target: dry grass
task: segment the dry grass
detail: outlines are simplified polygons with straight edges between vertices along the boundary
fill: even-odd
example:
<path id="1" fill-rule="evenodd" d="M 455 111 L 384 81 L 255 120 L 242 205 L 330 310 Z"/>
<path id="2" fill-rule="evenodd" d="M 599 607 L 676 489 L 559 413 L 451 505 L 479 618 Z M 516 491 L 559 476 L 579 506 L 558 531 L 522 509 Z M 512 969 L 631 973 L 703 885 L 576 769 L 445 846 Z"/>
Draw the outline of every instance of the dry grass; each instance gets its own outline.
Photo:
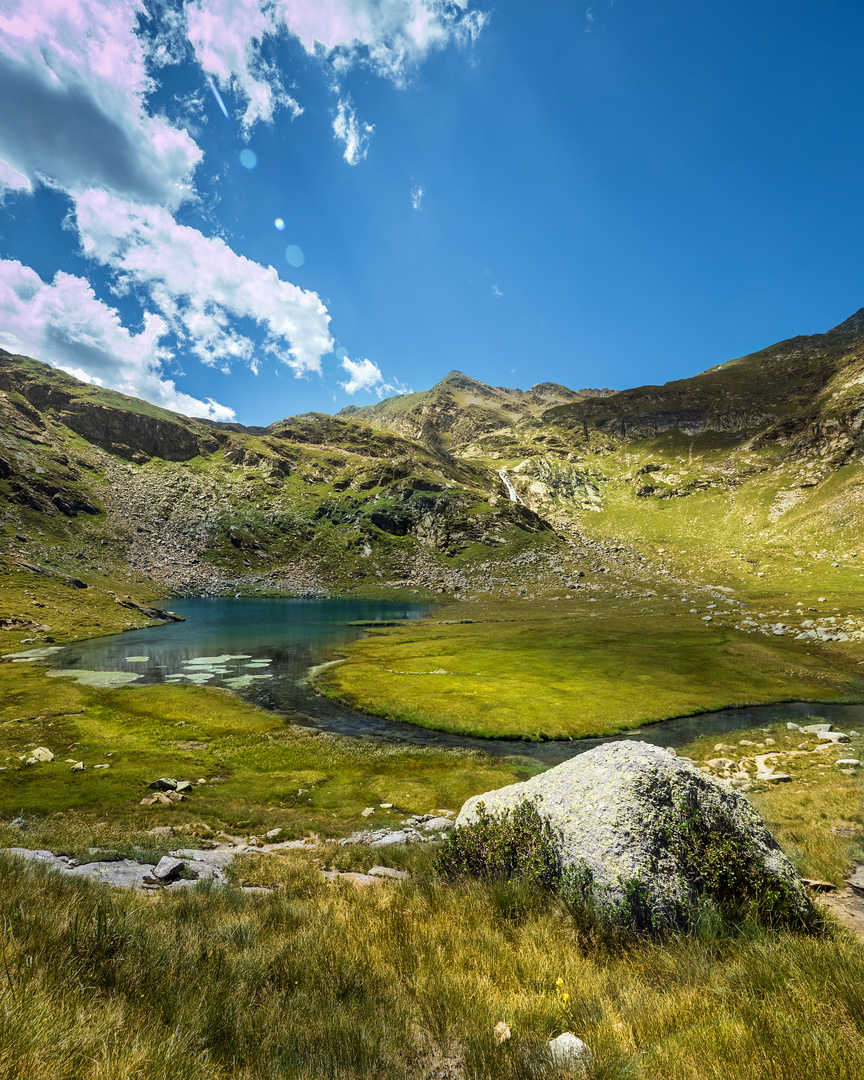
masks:
<path id="1" fill-rule="evenodd" d="M 585 1040 L 596 1053 L 589 1077 L 656 1080 L 777 1080 L 796 1075 L 856 1078 L 864 1068 L 864 948 L 841 934 L 827 939 L 763 934 L 654 942 L 594 940 L 582 936 L 566 911 L 518 884 L 442 886 L 417 866 L 414 883 L 365 889 L 322 883 L 307 854 L 283 860 L 282 886 L 270 898 L 206 889 L 143 898 L 57 877 L 1 859 L 0 873 L 3 949 L 0 964 L 0 1075 L 16 1080 L 42 1075 L 62 1080 L 195 1078 L 399 1078 L 413 1077 L 534 1078 L 557 1076 L 543 1050 L 549 1038 L 569 1029 Z M 513 1039 L 498 1047 L 491 1032 L 502 1018 L 511 1027 Z"/>

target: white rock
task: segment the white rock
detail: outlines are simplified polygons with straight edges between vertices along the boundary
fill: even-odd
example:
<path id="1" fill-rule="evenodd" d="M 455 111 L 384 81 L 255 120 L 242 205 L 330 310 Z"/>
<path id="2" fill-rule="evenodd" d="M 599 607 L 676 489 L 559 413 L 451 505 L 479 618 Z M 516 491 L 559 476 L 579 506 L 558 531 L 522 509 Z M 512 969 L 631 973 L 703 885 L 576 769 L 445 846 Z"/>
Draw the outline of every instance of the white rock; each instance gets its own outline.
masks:
<path id="1" fill-rule="evenodd" d="M 184 868 L 184 864 L 182 860 L 168 856 L 163 856 L 151 872 L 151 877 L 160 883 L 167 883 L 180 875 Z"/>
<path id="2" fill-rule="evenodd" d="M 811 733 L 830 732 L 834 730 L 832 724 L 828 723 L 816 723 L 801 728 L 801 730 L 807 733 Z"/>
<path id="3" fill-rule="evenodd" d="M 78 761 L 71 767 L 70 771 L 76 772 L 85 771 L 86 767 L 82 761 Z"/>
<path id="4" fill-rule="evenodd" d="M 850 742 L 850 737 L 843 732 L 827 731 L 817 732 L 818 741 L 836 744 Z"/>
<path id="5" fill-rule="evenodd" d="M 31 753 L 26 762 L 27 765 L 42 762 L 50 762 L 54 760 L 54 753 L 45 747 L 36 747 Z"/>
<path id="6" fill-rule="evenodd" d="M 740 839 L 745 840 L 770 876 L 799 896 L 803 911 L 807 901 L 793 868 L 748 801 L 719 781 L 657 747 L 642 743 L 623 741 L 602 745 L 568 760 L 530 780 L 473 797 L 465 803 L 457 821 L 457 829 L 478 820 L 482 803 L 487 814 L 495 816 L 531 801 L 553 830 L 553 843 L 564 867 L 589 872 L 592 898 L 598 907 L 615 910 L 625 898 L 625 883 L 635 880 L 645 887 L 647 904 L 655 917 L 676 920 L 681 905 L 688 906 L 693 899 L 687 853 L 670 847 L 669 837 L 678 824 L 697 812 L 727 821 Z"/>
<path id="7" fill-rule="evenodd" d="M 793 722 L 787 722 L 786 726 L 788 730 L 801 730 L 800 726 Z"/>
<path id="8" fill-rule="evenodd" d="M 569 1032 L 564 1032 L 556 1038 L 549 1041 L 550 1054 L 554 1063 L 561 1066 L 585 1066 L 592 1060 L 593 1055 L 589 1047 L 580 1039 Z"/>
<path id="9" fill-rule="evenodd" d="M 834 762 L 838 767 L 842 766 L 853 767 L 862 765 L 860 759 L 841 759 Z"/>

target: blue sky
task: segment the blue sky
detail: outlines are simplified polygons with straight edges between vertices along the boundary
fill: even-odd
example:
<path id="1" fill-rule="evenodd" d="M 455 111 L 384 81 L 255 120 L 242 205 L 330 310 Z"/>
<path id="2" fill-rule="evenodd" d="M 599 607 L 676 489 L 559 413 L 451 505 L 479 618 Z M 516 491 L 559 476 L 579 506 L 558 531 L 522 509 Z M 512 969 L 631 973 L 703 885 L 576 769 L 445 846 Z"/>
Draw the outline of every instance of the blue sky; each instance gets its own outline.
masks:
<path id="1" fill-rule="evenodd" d="M 526 388 L 538 381 L 619 388 L 680 378 L 795 334 L 822 332 L 864 305 L 864 104 L 860 76 L 864 6 L 851 0 L 602 0 L 528 5 L 511 0 L 175 0 L 5 0 L 0 16 L 0 283 L 0 346 L 180 411 L 255 424 L 310 410 L 332 411 L 400 391 L 427 389 L 454 367 L 488 383 Z"/>

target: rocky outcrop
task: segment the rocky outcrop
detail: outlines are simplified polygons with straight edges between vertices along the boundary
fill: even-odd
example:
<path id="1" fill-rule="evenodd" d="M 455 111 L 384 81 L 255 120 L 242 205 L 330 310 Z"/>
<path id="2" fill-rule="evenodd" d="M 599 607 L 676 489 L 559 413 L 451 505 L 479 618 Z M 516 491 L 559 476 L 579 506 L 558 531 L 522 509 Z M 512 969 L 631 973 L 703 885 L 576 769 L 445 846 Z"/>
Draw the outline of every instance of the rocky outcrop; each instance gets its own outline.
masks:
<path id="1" fill-rule="evenodd" d="M 755 888 L 780 895 L 793 917 L 806 922 L 810 909 L 801 880 L 747 799 L 662 748 L 632 741 L 604 744 L 527 781 L 474 797 L 464 804 L 457 820 L 457 828 L 476 822 L 481 814 L 501 815 L 529 800 L 550 826 L 563 868 L 577 876 L 597 907 L 613 914 L 627 908 L 627 918 L 648 926 L 685 924 L 696 903 L 706 897 L 726 906 L 736 904 L 735 891 Z"/>

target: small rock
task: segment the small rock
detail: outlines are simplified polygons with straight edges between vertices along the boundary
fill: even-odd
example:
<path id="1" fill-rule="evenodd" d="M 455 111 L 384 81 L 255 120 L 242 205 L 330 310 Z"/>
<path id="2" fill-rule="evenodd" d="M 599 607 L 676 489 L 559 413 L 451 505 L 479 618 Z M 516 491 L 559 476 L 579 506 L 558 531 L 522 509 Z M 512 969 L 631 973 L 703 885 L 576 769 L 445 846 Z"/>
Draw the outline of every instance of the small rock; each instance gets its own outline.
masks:
<path id="1" fill-rule="evenodd" d="M 860 737 L 859 733 L 858 732 L 853 730 L 849 732 L 850 737 Z"/>
<path id="2" fill-rule="evenodd" d="M 826 892 L 833 891 L 837 888 L 833 883 L 818 879 L 813 879 L 801 878 L 802 882 L 810 888 L 818 892 Z"/>
<path id="3" fill-rule="evenodd" d="M 410 875 L 406 872 L 393 868 L 375 865 L 368 872 L 368 876 L 387 878 L 395 880 L 404 880 L 408 879 Z"/>
<path id="4" fill-rule="evenodd" d="M 139 805 L 143 806 L 162 805 L 171 805 L 171 800 L 162 792 L 156 792 L 153 794 L 145 797 L 141 800 Z"/>
<path id="5" fill-rule="evenodd" d="M 45 747 L 38 747 L 31 752 L 26 764 L 30 765 L 38 762 L 50 762 L 54 760 L 54 753 Z"/>
<path id="6" fill-rule="evenodd" d="M 159 838 L 170 838 L 176 836 L 176 830 L 171 826 L 163 826 L 161 827 L 157 827 L 149 830 L 147 835 Z"/>
<path id="7" fill-rule="evenodd" d="M 817 738 L 822 742 L 837 744 L 850 742 L 849 736 L 842 732 L 828 731 L 822 731 L 817 734 Z"/>
<path id="8" fill-rule="evenodd" d="M 362 811 L 360 816 L 366 818 L 372 816 L 375 812 L 375 807 L 367 807 Z"/>
<path id="9" fill-rule="evenodd" d="M 864 895 L 864 866 L 859 865 L 847 880 L 850 887 L 857 893 Z"/>
<path id="10" fill-rule="evenodd" d="M 834 763 L 839 767 L 856 767 L 861 765 L 861 761 L 858 759 L 839 759 Z"/>
<path id="11" fill-rule="evenodd" d="M 435 817 L 425 822 L 422 827 L 426 831 L 447 831 L 454 828 L 454 822 L 448 818 L 440 817 Z"/>
<path id="12" fill-rule="evenodd" d="M 207 784 L 207 780 L 204 778 L 199 778 L 195 781 L 198 786 L 202 786 Z"/>
<path id="13" fill-rule="evenodd" d="M 789 721 L 786 725 L 787 730 L 793 730 L 800 731 L 801 727 L 796 723 Z"/>
<path id="14" fill-rule="evenodd" d="M 821 732 L 832 732 L 834 729 L 832 723 L 816 723 L 801 728 L 802 732 L 817 734 Z"/>
<path id="15" fill-rule="evenodd" d="M 583 1041 L 568 1031 L 549 1041 L 551 1057 L 554 1063 L 561 1066 L 585 1066 L 593 1057 L 591 1050 Z"/>
<path id="16" fill-rule="evenodd" d="M 379 808 L 384 809 L 392 809 L 394 804 L 390 803 L 381 803 L 380 805 L 379 803 Z"/>
<path id="17" fill-rule="evenodd" d="M 755 779 L 759 781 L 774 783 L 790 782 L 792 778 L 788 774 L 768 772 L 757 772 Z"/>
<path id="18" fill-rule="evenodd" d="M 282 832 L 282 828 L 275 828 L 268 831 L 265 835 L 267 839 L 272 840 L 276 839 Z"/>
<path id="19" fill-rule="evenodd" d="M 184 802 L 189 801 L 188 796 L 178 791 L 171 791 L 167 793 L 167 800 L 174 802 Z"/>
<path id="20" fill-rule="evenodd" d="M 70 771 L 74 772 L 78 772 L 85 771 L 86 767 L 83 761 L 78 761 L 71 767 Z"/>
<path id="21" fill-rule="evenodd" d="M 157 791 L 173 791 L 177 789 L 177 781 L 171 778 L 163 777 L 152 782 L 147 786 L 151 789 Z"/>
<path id="22" fill-rule="evenodd" d="M 182 860 L 168 856 L 163 856 L 153 870 L 151 871 L 150 875 L 157 883 L 166 883 L 172 881 L 181 874 L 184 869 L 184 864 Z"/>
<path id="23" fill-rule="evenodd" d="M 418 836 L 413 830 L 404 830 L 402 831 L 386 832 L 381 836 L 370 843 L 370 847 L 380 847 L 394 845 L 404 845 L 409 843 Z"/>
<path id="24" fill-rule="evenodd" d="M 745 739 L 740 739 L 738 745 L 741 746 L 754 746 L 755 744 L 753 741 Z"/>
<path id="25" fill-rule="evenodd" d="M 22 817 L 17 817 L 11 821 L 10 826 L 17 829 L 24 831 L 29 829 L 29 825 L 27 821 Z"/>
<path id="26" fill-rule="evenodd" d="M 730 769 L 734 767 L 736 763 L 732 760 L 727 758 L 715 758 L 707 761 L 706 764 L 713 768 L 722 769 Z"/>
<path id="27" fill-rule="evenodd" d="M 496 1043 L 500 1045 L 511 1038 L 511 1028 L 503 1021 L 498 1022 L 493 1029 L 493 1033 Z"/>
<path id="28" fill-rule="evenodd" d="M 175 789 L 178 792 L 182 792 L 191 789 L 192 785 L 190 781 L 177 781 Z"/>

